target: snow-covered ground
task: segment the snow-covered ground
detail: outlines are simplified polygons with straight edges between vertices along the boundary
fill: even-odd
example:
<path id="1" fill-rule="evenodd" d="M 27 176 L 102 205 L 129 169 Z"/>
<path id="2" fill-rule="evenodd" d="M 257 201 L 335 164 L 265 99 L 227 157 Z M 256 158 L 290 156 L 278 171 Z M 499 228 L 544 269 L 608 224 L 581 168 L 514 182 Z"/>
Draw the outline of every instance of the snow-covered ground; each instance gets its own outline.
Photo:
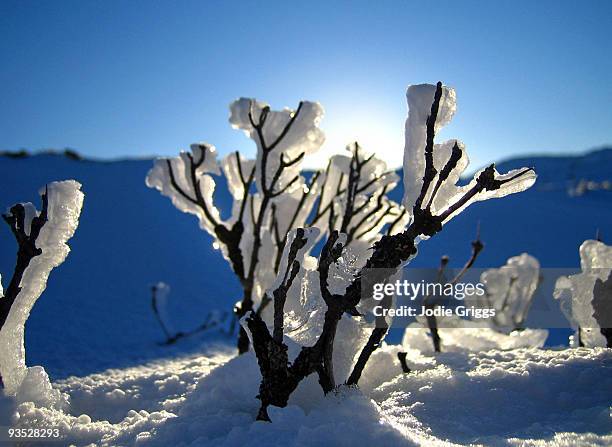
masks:
<path id="1" fill-rule="evenodd" d="M 344 388 L 324 398 L 315 379 L 304 382 L 284 409 L 270 408 L 271 423 L 253 421 L 260 403 L 255 398 L 259 377 L 256 361 L 252 353 L 233 358 L 227 351 L 209 352 L 207 356 L 189 356 L 77 378 L 71 377 L 56 383 L 61 391 L 71 395 L 70 415 L 25 403 L 15 409 L 15 427 L 58 427 L 65 438 L 63 442 L 77 445 L 210 446 L 266 446 L 371 445 L 390 446 L 474 444 L 479 445 L 552 445 L 559 446 L 612 444 L 611 392 L 612 388 L 612 351 L 603 348 L 560 350 L 523 349 L 511 351 L 490 351 L 478 354 L 464 352 L 444 353 L 431 358 L 409 350 L 408 364 L 414 370 L 408 374 L 402 373 L 396 357 L 399 346 L 387 346 L 375 354 L 360 389 Z"/>
<path id="2" fill-rule="evenodd" d="M 16 407 L 7 399 L 0 402 L 0 426 L 57 427 L 68 437 L 60 443 L 111 445 L 425 445 L 451 443 L 497 445 L 612 445 L 612 351 L 603 349 L 525 349 L 476 353 L 450 352 L 431 357 L 409 349 L 410 374 L 402 374 L 396 356 L 399 346 L 390 345 L 375 354 L 358 389 L 343 389 L 325 399 L 314 377 L 302 384 L 286 409 L 269 409 L 273 424 L 254 422 L 259 372 L 252 354 L 233 358 L 232 339 L 218 332 L 182 341 L 171 347 L 157 344 L 164 339 L 151 311 L 149 286 L 162 280 L 172 287 L 168 305 L 169 322 L 175 331 L 195 328 L 212 309 L 229 310 L 241 291 L 230 269 L 192 216 L 177 212 L 169 202 L 143 184 L 152 160 L 110 162 L 76 161 L 57 156 L 43 155 L 24 159 L 0 158 L 0 205 L 4 207 L 20 201 L 35 201 L 40 186 L 51 181 L 73 178 L 82 183 L 86 198 L 78 231 L 70 242 L 71 252 L 65 263 L 52 272 L 48 287 L 35 306 L 26 325 L 27 364 L 44 366 L 58 390 L 69 396 L 68 414 L 26 403 Z M 448 254 L 456 267 L 467 260 L 478 220 L 486 247 L 476 266 L 491 267 L 503 265 L 508 258 L 527 251 L 538 259 L 542 267 L 579 267 L 578 246 L 600 230 L 605 242 L 612 233 L 612 192 L 599 190 L 577 197 L 568 195 L 568 187 L 582 179 L 597 181 L 610 180 L 611 149 L 580 156 L 512 160 L 500 164 L 500 172 L 519 166 L 535 166 L 540 178 L 533 188 L 521 194 L 472 206 L 422 247 L 413 267 L 436 266 L 441 255 Z M 8 275 L 14 264 L 14 243 L 9 230 L 0 231 L 0 271 Z M 552 333 L 547 346 L 566 343 L 568 331 Z M 221 190 L 218 202 L 230 204 L 229 194 Z M 389 342 L 399 343 L 401 332 L 392 333 Z M 400 187 L 390 197 L 398 201 L 403 195 Z"/>

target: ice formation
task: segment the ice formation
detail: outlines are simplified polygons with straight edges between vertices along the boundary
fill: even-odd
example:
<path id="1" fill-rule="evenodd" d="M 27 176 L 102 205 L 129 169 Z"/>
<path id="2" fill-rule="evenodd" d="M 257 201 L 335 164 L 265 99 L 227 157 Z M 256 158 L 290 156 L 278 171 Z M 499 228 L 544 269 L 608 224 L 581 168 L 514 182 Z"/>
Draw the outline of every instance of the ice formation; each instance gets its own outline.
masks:
<path id="1" fill-rule="evenodd" d="M 159 159 L 155 161 L 154 166 L 148 174 L 146 180 L 147 186 L 158 189 L 164 195 L 171 198 L 172 202 L 179 210 L 193 214 L 198 217 L 201 228 L 214 234 L 214 223 L 220 219 L 219 212 L 215 207 L 212 200 L 215 187 L 215 183 L 210 174 L 218 175 L 220 171 L 216 159 L 216 151 L 215 147 L 206 143 L 191 144 L 191 152 L 182 152 L 176 157 L 169 159 Z"/>
<path id="2" fill-rule="evenodd" d="M 184 152 L 173 158 L 157 160 L 146 178 L 147 186 L 158 189 L 163 195 L 170 197 L 176 208 L 197 216 L 201 227 L 215 237 L 215 246 L 220 248 L 239 278 L 254 294 L 253 299 L 258 299 L 275 278 L 287 234 L 293 228 L 302 226 L 316 198 L 316 185 L 308 185 L 300 173 L 302 159 L 319 149 L 324 140 L 324 136 L 318 125 L 324 111 L 318 103 L 303 101 L 296 110 L 271 111 L 268 105 L 253 99 L 241 98 L 230 105 L 230 122 L 233 127 L 243 130 L 255 141 L 257 148 L 257 160 L 246 160 L 238 153 L 230 154 L 217 163 L 215 146 L 204 143 L 192 144 L 190 153 Z M 216 184 L 213 176 L 220 175 L 222 171 L 227 180 L 228 188 L 234 199 L 231 216 L 223 222 L 213 200 L 213 194 Z M 263 233 L 274 234 L 276 238 L 262 237 Z M 252 184 L 257 184 L 257 192 L 251 189 Z"/>
<path id="3" fill-rule="evenodd" d="M 465 306 L 483 309 L 495 308 L 495 316 L 487 319 L 460 318 L 456 316 L 437 317 L 438 332 L 441 339 L 443 351 L 477 351 L 493 349 L 505 350 L 526 347 L 543 347 L 549 331 L 540 329 L 525 329 L 524 324 L 535 292 L 539 283 L 539 262 L 532 256 L 524 253 L 509 259 L 501 268 L 485 270 L 480 277 L 480 281 L 485 287 L 485 293 L 482 297 L 475 294 L 465 297 Z M 433 347 L 424 317 L 417 322 L 409 325 L 404 334 L 402 344 L 405 349 L 417 349 L 423 352 L 433 352 Z"/>
<path id="4" fill-rule="evenodd" d="M 548 335 L 548 331 L 539 329 L 526 329 L 511 332 L 507 334 L 492 328 L 490 323 L 467 320 L 456 317 L 445 317 L 438 330 L 441 341 L 443 352 L 458 352 L 465 351 L 472 352 L 487 351 L 492 349 L 507 350 L 522 348 L 540 348 L 544 346 Z M 414 323 L 406 328 L 402 340 L 402 346 L 404 350 L 417 350 L 423 353 L 432 354 L 434 349 L 429 331 L 423 323 Z"/>
<path id="5" fill-rule="evenodd" d="M 242 130 L 255 142 L 257 149 L 256 160 L 247 160 L 237 152 L 229 154 L 217 164 L 215 147 L 204 143 L 192 145 L 190 153 L 182 152 L 177 158 L 157 159 L 145 182 L 170 198 L 178 209 L 198 216 L 201 227 L 211 234 L 243 286 L 244 298 L 236 307 L 238 318 L 257 308 L 269 322 L 270 310 L 265 308 L 264 293 L 274 287 L 282 264 L 281 259 L 291 231 L 296 228 L 312 227 L 319 230 L 316 237 L 320 239 L 335 229 L 346 234 L 348 250 L 341 263 L 354 270 L 365 263 L 370 246 L 382 236 L 385 227 L 392 234 L 402 229 L 408 218 L 402 207 L 386 197 L 399 181 L 398 175 L 387 168 L 386 163 L 369 154 L 357 142 L 347 146 L 350 155 L 334 155 L 325 170 L 305 174 L 301 169 L 303 159 L 319 150 L 324 140 L 323 132 L 318 127 L 324 110 L 318 103 L 302 101 L 296 110 L 272 111 L 268 105 L 255 99 L 241 98 L 230 105 L 230 122 L 233 127 Z M 222 220 L 213 200 L 216 176 L 223 172 L 233 200 L 230 218 Z M 341 274 L 334 265 L 334 275 Z"/>
<path id="6" fill-rule="evenodd" d="M 5 322 L 0 331 L 0 372 L 4 385 L 4 391 L 7 395 L 16 396 L 17 401 L 23 401 L 27 395 L 33 395 L 28 400 L 44 401 L 47 405 L 62 405 L 62 397 L 58 391 L 52 389 L 44 369 L 37 367 L 25 367 L 24 326 L 34 304 L 44 290 L 51 270 L 59 265 L 64 261 L 70 250 L 66 243 L 73 235 L 78 225 L 84 195 L 80 190 L 81 185 L 75 180 L 49 183 L 46 188 L 40 191 L 42 197 L 46 194 L 47 206 L 47 219 L 34 243 L 41 253 L 32 258 L 24 272 L 20 284 L 20 289 L 11 307 Z M 33 218 L 40 214 L 31 203 L 22 205 L 26 211 L 24 215 L 23 228 L 26 235 L 30 235 L 30 228 Z"/>
<path id="7" fill-rule="evenodd" d="M 522 329 L 531 305 L 532 300 L 540 280 L 539 276 L 540 266 L 538 260 L 524 252 L 522 255 L 509 258 L 505 265 L 498 269 L 489 269 L 481 274 L 480 281 L 485 287 L 485 293 L 482 297 L 472 295 L 466 299 L 466 305 L 472 305 L 482 308 L 494 308 L 496 312 L 495 317 L 486 320 L 492 327 L 503 332 L 510 332 L 516 329 Z"/>
<path id="8" fill-rule="evenodd" d="M 433 215 L 439 215 L 447 210 L 452 205 L 459 205 L 446 216 L 442 223 L 446 223 L 473 202 L 496 198 L 523 191 L 533 185 L 536 179 L 536 173 L 526 168 L 513 170 L 505 174 L 499 174 L 492 165 L 488 168 L 478 171 L 466 186 L 457 186 L 457 182 L 469 163 L 464 144 L 456 139 L 433 145 L 433 165 L 436 174 L 432 179 L 441 179 L 443 172 L 448 178 L 440 182 L 432 181 L 427 190 L 421 204 L 417 204 L 426 176 L 426 157 L 424 157 L 424 149 L 428 143 L 427 138 L 428 119 L 435 98 L 437 86 L 428 84 L 409 86 L 407 93 L 409 113 L 406 122 L 406 139 L 404 157 L 404 195 L 403 204 L 407 210 L 412 210 L 416 203 L 418 208 L 430 203 L 430 209 Z M 454 89 L 443 85 L 439 103 L 439 107 L 435 126 L 435 132 L 450 122 L 456 110 L 456 94 Z M 482 175 L 499 180 L 498 186 L 492 189 L 485 189 L 462 202 L 458 201 L 475 187 Z"/>
<path id="9" fill-rule="evenodd" d="M 581 273 L 559 278 L 556 283 L 554 295 L 556 299 L 560 301 L 561 308 L 573 327 L 579 333 L 573 340 L 574 345 L 581 343 L 588 347 L 606 346 L 606 339 L 600 330 L 602 326 L 596 319 L 594 315 L 597 310 L 594 306 L 595 295 L 594 290 L 597 282 L 603 283 L 609 280 L 612 269 L 612 247 L 608 246 L 602 242 L 594 240 L 587 240 L 580 247 Z M 612 293 L 608 291 L 596 297 L 598 305 L 604 311 L 610 312 L 610 302 L 612 302 Z M 612 316 L 608 312 L 607 316 L 601 316 L 600 321 L 610 322 Z M 603 327 L 607 327 L 606 323 Z"/>
<path id="10" fill-rule="evenodd" d="M 331 157 L 322 182 L 322 189 L 318 209 L 327 211 L 313 224 L 323 228 L 327 227 L 330 213 L 335 217 L 331 228 L 347 234 L 349 245 L 356 240 L 362 241 L 361 246 L 368 247 L 379 238 L 383 227 L 392 224 L 391 235 L 403 229 L 407 221 L 407 215 L 401 206 L 388 198 L 387 194 L 394 189 L 400 179 L 397 173 L 389 169 L 385 162 L 366 150 L 355 142 L 345 148 L 351 155 L 337 154 Z"/>

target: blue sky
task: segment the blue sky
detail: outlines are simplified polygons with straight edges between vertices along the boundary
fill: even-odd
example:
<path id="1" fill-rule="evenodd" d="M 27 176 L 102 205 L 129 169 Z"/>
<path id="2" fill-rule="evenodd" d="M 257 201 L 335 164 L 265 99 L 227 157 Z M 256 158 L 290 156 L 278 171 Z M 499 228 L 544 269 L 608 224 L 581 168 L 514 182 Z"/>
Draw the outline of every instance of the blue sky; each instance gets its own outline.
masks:
<path id="1" fill-rule="evenodd" d="M 576 152 L 612 143 L 612 1 L 502 2 L 350 2 L 84 1 L 0 1 L 0 149 L 72 147 L 89 156 L 104 158 L 172 154 L 200 139 L 215 144 L 221 153 L 237 149 L 253 153 L 248 139 L 227 125 L 227 104 L 239 95 L 264 99 L 274 107 L 295 106 L 300 99 L 319 100 L 327 110 L 322 125 L 328 137 L 327 150 L 336 150 L 355 137 L 391 161 L 400 159 L 403 146 L 403 125 L 406 113 L 405 91 L 407 84 L 442 81 L 458 90 L 458 114 L 441 137 L 464 140 L 475 166 L 521 153 Z"/>

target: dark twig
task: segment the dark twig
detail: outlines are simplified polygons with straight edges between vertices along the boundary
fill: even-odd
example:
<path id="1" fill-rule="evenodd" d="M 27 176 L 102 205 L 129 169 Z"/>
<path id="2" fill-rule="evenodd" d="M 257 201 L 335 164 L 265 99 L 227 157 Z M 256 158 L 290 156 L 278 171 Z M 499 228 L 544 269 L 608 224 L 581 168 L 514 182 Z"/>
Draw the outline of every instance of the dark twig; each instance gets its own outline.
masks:
<path id="1" fill-rule="evenodd" d="M 480 222 L 478 222 L 477 225 L 476 239 L 472 243 L 472 249 L 471 256 L 454 278 L 449 282 L 452 284 L 456 284 L 474 264 L 478 256 L 483 249 L 484 245 L 480 239 Z"/>
<path id="2" fill-rule="evenodd" d="M 397 356 L 400 362 L 402 369 L 403 373 L 410 373 L 411 371 L 406 361 L 407 356 L 407 352 L 399 352 L 398 351 Z"/>
<path id="3" fill-rule="evenodd" d="M 2 217 L 9 226 L 14 236 L 18 246 L 16 261 L 12 277 L 7 288 L 4 292 L 4 295 L 0 294 L 0 330 L 3 327 L 9 315 L 11 309 L 22 289 L 21 282 L 24 274 L 33 258 L 42 254 L 42 250 L 36 246 L 37 239 L 42 229 L 48 220 L 48 190 L 46 186 L 45 191 L 41 196 L 42 205 L 40 213 L 32 217 L 29 234 L 26 231 L 26 212 L 24 204 L 16 204 L 12 206 L 7 214 L 3 214 Z M 1 375 L 0 376 L 0 388 L 4 387 Z"/>
<path id="4" fill-rule="evenodd" d="M 423 201 L 424 200 L 430 185 L 438 172 L 434 166 L 433 155 L 435 132 L 435 126 L 439 109 L 442 93 L 442 83 L 438 82 L 436 86 L 433 103 L 432 102 L 431 110 L 426 122 L 426 135 L 425 158 L 425 168 L 423 180 L 423 185 L 420 194 L 417 199 L 415 205 L 416 208 L 420 208 Z"/>
<path id="5" fill-rule="evenodd" d="M 171 345 L 184 338 L 192 336 L 213 329 L 217 327 L 226 321 L 228 316 L 228 312 L 222 312 L 220 318 L 213 320 L 214 312 L 209 312 L 206 317 L 203 323 L 197 327 L 189 331 L 183 332 L 179 331 L 167 338 L 163 345 Z"/>
<path id="6" fill-rule="evenodd" d="M 600 333 L 603 335 L 606 340 L 606 348 L 612 348 L 612 304 L 610 301 L 610 297 L 612 297 L 612 271 L 608 277 L 604 280 L 598 278 L 595 283 L 593 290 L 593 299 L 592 303 L 594 311 L 593 317 L 599 326 Z"/>
<path id="7" fill-rule="evenodd" d="M 3 219 L 9 226 L 16 240 L 18 247 L 15 266 L 11 280 L 7 288 L 4 292 L 4 296 L 0 296 L 0 328 L 2 328 L 9 314 L 10 310 L 21 290 L 21 284 L 22 278 L 32 259 L 42 253 L 41 249 L 36 247 L 36 242 L 41 230 L 48 220 L 48 192 L 46 188 L 45 191 L 41 196 L 42 208 L 39 214 L 33 217 L 31 221 L 29 235 L 26 231 L 26 214 L 24 205 L 20 204 L 13 205 L 7 214 L 2 215 Z"/>
<path id="8" fill-rule="evenodd" d="M 267 173 L 266 168 L 269 155 L 288 133 L 302 110 L 303 102 L 300 102 L 299 106 L 274 142 L 268 145 L 265 140 L 263 130 L 269 111 L 268 107 L 263 107 L 258 123 L 256 123 L 250 109 L 249 116 L 251 124 L 255 130 L 261 146 L 261 185 L 262 197 L 257 218 L 254 219 L 253 234 L 253 243 L 248 272 L 243 282 L 243 298 L 241 302 L 235 309 L 236 317 L 240 319 L 253 309 L 254 303 L 253 290 L 256 270 L 259 260 L 259 252 L 262 244 L 261 231 L 268 206 L 273 198 L 286 191 L 298 180 L 299 176 L 295 177 L 279 191 L 275 191 L 275 187 L 285 169 L 297 163 L 304 157 L 304 153 L 289 161 L 285 160 L 284 154 L 280 154 L 280 163 L 271 180 L 270 185 L 267 185 Z M 239 354 L 247 351 L 249 346 L 249 338 L 241 325 L 238 341 Z"/>
<path id="9" fill-rule="evenodd" d="M 436 317 L 433 315 L 427 315 L 426 318 L 427 324 L 432 337 L 432 340 L 435 352 L 441 352 L 441 336 L 440 338 Z M 442 256 L 438 270 L 438 283 L 442 283 L 444 271 L 450 259 L 446 256 Z M 434 309 L 438 303 L 436 301 L 431 299 L 431 296 L 426 296 L 424 300 L 425 307 L 428 309 Z"/>

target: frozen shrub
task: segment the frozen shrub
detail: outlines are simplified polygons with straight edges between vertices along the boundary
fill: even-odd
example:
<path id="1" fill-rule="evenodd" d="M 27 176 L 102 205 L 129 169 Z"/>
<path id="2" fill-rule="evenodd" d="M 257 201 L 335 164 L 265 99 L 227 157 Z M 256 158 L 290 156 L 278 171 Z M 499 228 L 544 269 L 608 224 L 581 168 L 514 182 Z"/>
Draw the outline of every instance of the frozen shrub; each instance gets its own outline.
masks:
<path id="1" fill-rule="evenodd" d="M 18 246 L 16 263 L 12 278 L 4 292 L 0 287 L 0 373 L 6 394 L 22 401 L 36 389 L 35 395 L 43 403 L 49 405 L 61 405 L 61 397 L 58 391 L 52 389 L 45 371 L 40 367 L 25 367 L 24 326 L 34 304 L 44 290 L 51 270 L 59 265 L 64 261 L 70 250 L 66 243 L 73 235 L 78 225 L 84 195 L 80 190 L 81 185 L 74 180 L 50 183 L 41 192 L 42 206 L 39 212 L 32 203 L 22 203 L 14 205 L 2 216 L 10 227 Z M 31 395 L 27 400 L 34 400 Z"/>
<path id="2" fill-rule="evenodd" d="M 505 265 L 498 269 L 490 269 L 481 274 L 480 281 L 485 287 L 485 293 L 482 297 L 473 295 L 466 299 L 466 304 L 482 308 L 492 308 L 496 310 L 495 317 L 486 320 L 492 328 L 504 333 L 509 333 L 515 330 L 524 328 L 524 323 L 540 280 L 539 276 L 540 266 L 538 260 L 526 253 L 508 259 Z"/>
<path id="3" fill-rule="evenodd" d="M 160 326 L 168 342 L 172 337 L 172 330 L 170 326 L 167 322 L 168 321 L 167 314 L 167 302 L 170 291 L 170 286 L 163 282 L 159 282 L 151 286 L 151 305 L 154 315 Z"/>
<path id="4" fill-rule="evenodd" d="M 602 347 L 612 347 L 612 335 L 611 331 L 612 323 L 612 247 L 606 245 L 602 242 L 594 240 L 587 240 L 579 247 L 582 273 L 559 278 L 556 283 L 554 295 L 559 301 L 562 310 L 578 335 L 571 340 L 573 346 Z"/>
<path id="5" fill-rule="evenodd" d="M 151 302 L 153 313 L 163 332 L 166 338 L 162 345 L 170 345 L 175 343 L 180 339 L 204 332 L 213 329 L 222 329 L 223 323 L 227 320 L 228 312 L 221 312 L 213 310 L 208 312 L 204 320 L 198 327 L 185 331 L 175 331 L 169 323 L 167 311 L 167 301 L 170 290 L 170 286 L 162 282 L 159 282 L 151 286 Z"/>
<path id="6" fill-rule="evenodd" d="M 454 315 L 437 318 L 438 329 L 434 332 L 424 319 L 410 325 L 405 332 L 402 344 L 408 348 L 416 348 L 424 352 L 430 352 L 432 343 L 428 340 L 431 335 L 433 339 L 434 351 L 448 350 L 452 351 L 459 350 L 476 351 L 494 349 L 508 350 L 523 347 L 542 347 L 549 333 L 545 330 L 525 329 L 524 324 L 536 290 L 539 284 L 539 262 L 533 257 L 525 253 L 511 258 L 500 268 L 485 270 L 480 277 L 480 282 L 485 286 L 485 293 L 481 296 L 474 294 L 465 297 L 465 306 L 486 309 L 495 309 L 495 316 L 486 319 L 460 318 Z"/>
<path id="7" fill-rule="evenodd" d="M 439 144 L 434 143 L 436 131 L 450 120 L 455 110 L 455 92 L 439 83 L 435 85 L 419 85 L 408 88 L 409 115 L 406 124 L 406 142 L 404 164 L 405 194 L 404 199 L 405 221 L 371 245 L 360 247 L 358 252 L 350 253 L 350 235 L 337 229 L 330 232 L 317 261 L 308 255 L 318 232 L 310 228 L 297 228 L 288 239 L 276 281 L 265 294 L 275 303 L 272 330 L 257 312 L 250 312 L 243 321 L 250 333 L 262 376 L 258 397 L 261 402 L 258 419 L 269 420 L 267 409 L 270 405 L 284 407 L 293 392 L 304 378 L 315 372 L 324 393 L 332 391 L 338 384 L 357 385 L 370 356 L 382 344 L 390 322 L 381 316 L 373 328 L 360 317 L 360 308 L 372 300 L 363 300 L 361 280 L 366 271 L 379 273 L 377 279 L 382 281 L 396 274 L 417 252 L 417 243 L 441 231 L 443 225 L 473 202 L 489 198 L 500 197 L 527 189 L 535 182 L 536 175 L 530 167 L 499 175 L 493 164 L 476 173 L 471 182 L 462 187 L 456 184 L 468 163 L 463 144 L 455 140 Z M 346 260 L 348 256 L 366 261 L 357 263 L 358 269 L 347 269 Z M 289 349 L 294 340 L 301 346 L 293 360 L 289 360 Z M 306 314 L 300 323 L 294 325 L 292 314 L 300 311 Z M 289 318 L 285 318 L 285 307 L 292 307 Z M 293 327 L 285 327 L 286 320 Z M 306 334 L 302 339 L 298 334 Z"/>
<path id="8" fill-rule="evenodd" d="M 267 104 L 252 99 L 241 98 L 230 105 L 230 122 L 234 128 L 242 130 L 256 143 L 256 160 L 245 160 L 237 151 L 218 161 L 215 148 L 207 143 L 193 144 L 190 152 L 182 152 L 175 158 L 157 159 L 145 182 L 170 198 L 179 210 L 197 215 L 201 228 L 212 235 L 242 285 L 244 295 L 234 308 L 238 319 L 253 309 L 267 319 L 272 318 L 263 295 L 277 277 L 287 237 L 291 230 L 300 227 L 317 227 L 320 238 L 334 229 L 347 234 L 346 246 L 354 247 L 354 253 L 361 253 L 379 238 L 382 228 L 389 223 L 389 231 L 401 226 L 407 215 L 400 205 L 388 199 L 386 195 L 398 182 L 398 175 L 388 171 L 385 163 L 368 154 L 356 142 L 348 147 L 349 155 L 334 155 L 324 171 L 307 173 L 301 171 L 302 159 L 319 150 L 325 136 L 318 126 L 324 110 L 318 103 L 303 101 L 296 110 L 272 111 Z M 225 175 L 229 191 L 234 199 L 231 216 L 224 221 L 213 199 L 217 175 Z M 246 351 L 249 343 L 246 332 L 241 328 L 238 344 L 240 353 Z M 358 263 L 359 259 L 347 258 L 347 262 Z"/>

